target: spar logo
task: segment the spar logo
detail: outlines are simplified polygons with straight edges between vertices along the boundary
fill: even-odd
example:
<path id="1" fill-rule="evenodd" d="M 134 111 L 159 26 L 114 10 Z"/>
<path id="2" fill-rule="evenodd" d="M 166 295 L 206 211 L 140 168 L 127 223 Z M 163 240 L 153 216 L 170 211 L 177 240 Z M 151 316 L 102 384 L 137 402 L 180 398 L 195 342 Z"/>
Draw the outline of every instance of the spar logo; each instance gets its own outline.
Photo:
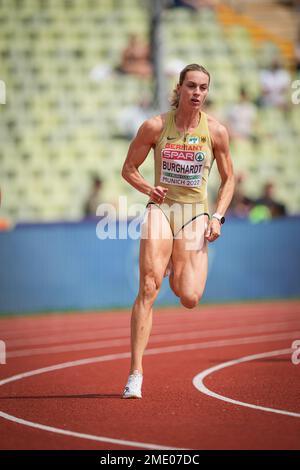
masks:
<path id="1" fill-rule="evenodd" d="M 194 161 L 194 152 L 190 151 L 181 150 L 163 149 L 162 154 L 163 159 L 173 160 L 192 161 Z M 199 152 L 202 153 L 204 152 Z"/>
<path id="2" fill-rule="evenodd" d="M 197 162 L 201 162 L 203 161 L 205 157 L 205 153 L 203 152 L 197 152 L 195 155 L 195 159 Z"/>

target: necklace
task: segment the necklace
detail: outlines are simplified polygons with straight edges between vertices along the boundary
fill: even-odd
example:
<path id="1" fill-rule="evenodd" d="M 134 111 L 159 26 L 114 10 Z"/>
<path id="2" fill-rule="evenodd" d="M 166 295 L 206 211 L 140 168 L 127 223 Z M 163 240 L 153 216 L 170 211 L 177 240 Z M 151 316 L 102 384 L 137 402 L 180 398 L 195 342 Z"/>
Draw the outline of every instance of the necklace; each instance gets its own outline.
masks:
<path id="1" fill-rule="evenodd" d="M 189 128 L 192 126 L 188 126 L 186 129 L 184 126 L 183 131 L 183 136 L 184 136 L 183 140 L 186 140 L 186 138 L 189 133 Z M 199 125 L 201 118 L 201 113 L 199 113 L 198 117 L 198 121 L 196 126 L 192 128 L 196 129 Z M 176 113 L 174 116 L 175 125 L 179 133 L 180 133 L 179 128 L 177 126 L 176 117 Z"/>
<path id="2" fill-rule="evenodd" d="M 190 125 L 186 130 L 184 127 L 183 132 L 183 140 L 182 138 L 184 145 L 184 149 L 185 151 L 186 141 L 189 134 L 188 129 L 189 131 Z M 174 119 L 175 125 L 179 134 L 180 136 L 181 134 L 181 132 L 179 130 L 177 126 L 176 119 L 176 114 L 174 114 Z M 196 126 L 193 128 L 196 129 L 198 127 L 201 119 L 201 111 L 198 116 L 198 122 Z"/>

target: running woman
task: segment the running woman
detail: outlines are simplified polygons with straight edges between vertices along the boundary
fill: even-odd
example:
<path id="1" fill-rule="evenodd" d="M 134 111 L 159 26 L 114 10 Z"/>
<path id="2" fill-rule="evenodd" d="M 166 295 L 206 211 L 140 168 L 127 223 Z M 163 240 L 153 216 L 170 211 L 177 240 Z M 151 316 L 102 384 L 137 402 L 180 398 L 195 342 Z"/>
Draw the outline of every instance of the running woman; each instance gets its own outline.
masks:
<path id="1" fill-rule="evenodd" d="M 130 146 L 122 171 L 123 178 L 136 189 L 149 197 L 142 229 L 139 264 L 140 270 L 140 282 L 138 294 L 133 306 L 131 320 L 131 364 L 128 381 L 123 392 L 123 398 L 142 398 L 142 389 L 143 373 L 142 358 L 149 339 L 152 326 L 152 307 L 161 287 L 164 275 L 169 274 L 169 282 L 171 288 L 184 307 L 191 309 L 196 307 L 202 296 L 206 284 L 208 265 L 208 242 L 214 242 L 220 235 L 225 213 L 229 206 L 234 192 L 234 178 L 232 162 L 229 149 L 229 138 L 226 128 L 202 110 L 204 103 L 209 91 L 210 74 L 202 65 L 190 64 L 181 71 L 178 84 L 173 93 L 171 111 L 146 120 L 142 125 Z M 207 200 L 207 186 L 209 174 L 215 159 L 221 181 L 217 199 L 215 212 L 210 218 Z M 152 148 L 154 152 L 155 176 L 155 186 L 145 180 L 139 172 L 139 168 Z"/>

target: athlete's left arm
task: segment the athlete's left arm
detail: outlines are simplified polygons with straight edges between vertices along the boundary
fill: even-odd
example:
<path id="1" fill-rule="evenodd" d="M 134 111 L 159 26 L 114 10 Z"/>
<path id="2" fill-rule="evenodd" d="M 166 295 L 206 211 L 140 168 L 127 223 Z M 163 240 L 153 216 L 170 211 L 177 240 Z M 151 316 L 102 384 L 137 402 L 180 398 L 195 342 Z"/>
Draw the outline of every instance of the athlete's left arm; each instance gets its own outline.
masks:
<path id="1" fill-rule="evenodd" d="M 229 206 L 233 196 L 235 183 L 232 160 L 231 158 L 229 146 L 229 137 L 226 128 L 222 125 L 216 122 L 212 127 L 211 134 L 213 150 L 218 169 L 221 179 L 221 184 L 218 193 L 215 212 L 224 216 Z M 209 241 L 214 241 L 220 234 L 220 224 L 218 220 L 212 217 L 207 230 L 206 237 Z"/>
<path id="2" fill-rule="evenodd" d="M 235 184 L 232 159 L 231 158 L 229 146 L 229 138 L 227 129 L 222 125 L 218 123 L 212 135 L 213 152 L 221 179 L 221 184 L 218 193 L 215 212 L 225 215 L 233 196 Z"/>

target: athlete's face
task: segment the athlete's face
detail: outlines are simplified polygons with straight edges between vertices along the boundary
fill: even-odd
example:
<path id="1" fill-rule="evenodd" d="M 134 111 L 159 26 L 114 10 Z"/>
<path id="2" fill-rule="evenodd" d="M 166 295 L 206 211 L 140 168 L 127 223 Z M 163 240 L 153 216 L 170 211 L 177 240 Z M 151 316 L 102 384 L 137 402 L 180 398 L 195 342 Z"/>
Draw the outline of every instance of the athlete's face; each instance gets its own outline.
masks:
<path id="1" fill-rule="evenodd" d="M 188 71 L 181 86 L 179 84 L 177 88 L 179 95 L 179 103 L 183 103 L 193 108 L 201 108 L 207 96 L 209 89 L 209 77 L 205 73 L 198 71 Z"/>

